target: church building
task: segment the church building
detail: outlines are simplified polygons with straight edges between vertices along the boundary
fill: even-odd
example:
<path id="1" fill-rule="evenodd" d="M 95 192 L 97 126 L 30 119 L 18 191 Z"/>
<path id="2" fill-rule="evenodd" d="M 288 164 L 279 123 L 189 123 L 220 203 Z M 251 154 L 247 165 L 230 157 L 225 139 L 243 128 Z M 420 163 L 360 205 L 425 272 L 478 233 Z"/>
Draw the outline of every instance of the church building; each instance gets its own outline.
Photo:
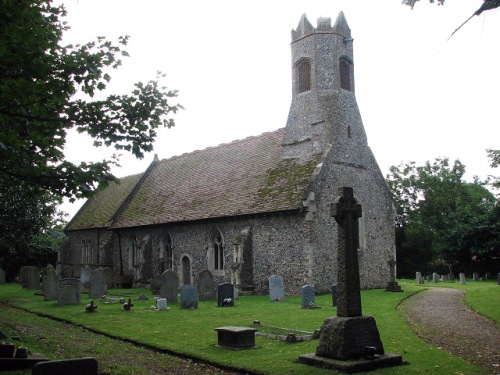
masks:
<path id="1" fill-rule="evenodd" d="M 336 198 L 340 187 L 352 187 L 357 201 L 362 205 L 363 216 L 358 219 L 358 229 L 360 280 L 362 288 L 384 288 L 389 280 L 389 260 L 395 259 L 394 206 L 383 176 L 369 147 L 355 95 L 353 39 L 344 15 L 341 11 L 333 25 L 330 18 L 319 18 L 315 27 L 303 15 L 291 39 L 292 99 L 286 126 L 260 135 L 162 160 L 155 158 L 144 173 L 121 178 L 119 184 L 112 184 L 89 199 L 66 227 L 67 240 L 60 252 L 57 268 L 63 274 L 79 276 L 82 268 L 111 267 L 116 280 L 128 280 L 135 285 L 146 285 L 169 269 L 178 274 L 180 284 L 197 284 L 200 271 L 209 270 L 217 283 L 231 282 L 242 292 L 268 294 L 268 278 L 272 275 L 283 276 L 286 294 L 298 294 L 303 285 L 313 285 L 317 293 L 330 291 L 337 278 L 337 225 L 329 208 Z"/>

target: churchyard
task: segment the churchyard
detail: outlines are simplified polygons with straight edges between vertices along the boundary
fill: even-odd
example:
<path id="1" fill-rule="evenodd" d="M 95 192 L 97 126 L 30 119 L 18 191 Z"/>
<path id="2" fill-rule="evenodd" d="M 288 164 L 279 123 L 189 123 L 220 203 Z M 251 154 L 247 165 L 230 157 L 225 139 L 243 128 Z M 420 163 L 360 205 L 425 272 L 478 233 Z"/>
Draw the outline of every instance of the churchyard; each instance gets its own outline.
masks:
<path id="1" fill-rule="evenodd" d="M 184 308 L 180 297 L 177 302 L 169 303 L 167 309 L 158 309 L 153 295 L 149 289 L 108 289 L 106 299 L 96 298 L 90 299 L 88 293 L 82 293 L 78 304 L 61 305 L 56 301 L 45 301 L 42 292 L 24 289 L 18 284 L 0 285 L 0 301 L 7 301 L 32 312 L 57 318 L 87 328 L 89 337 L 98 331 L 110 337 L 138 343 L 146 347 L 204 361 L 234 369 L 244 369 L 253 373 L 272 374 L 326 374 L 332 372 L 297 362 L 301 354 L 314 352 L 318 344 L 318 339 L 300 341 L 291 343 L 267 336 L 255 335 L 255 348 L 244 350 L 234 350 L 217 347 L 217 333 L 214 328 L 230 326 L 258 328 L 276 327 L 312 333 L 320 328 L 325 318 L 336 315 L 336 308 L 332 306 L 332 294 L 314 296 L 314 308 L 304 308 L 301 296 L 284 296 L 284 300 L 272 301 L 270 296 L 241 296 L 230 305 L 222 307 L 217 299 L 197 301 L 197 307 Z M 361 291 L 363 315 L 375 317 L 386 352 L 401 355 L 406 365 L 376 370 L 370 374 L 487 374 L 487 372 L 420 340 L 405 321 L 404 304 L 400 303 L 413 294 L 434 286 L 458 288 L 467 290 L 466 302 L 475 310 L 499 322 L 500 314 L 498 307 L 498 286 L 496 280 L 478 281 L 469 280 L 462 286 L 458 281 L 418 284 L 413 280 L 398 281 L 404 292 L 394 293 L 379 289 Z M 20 340 L 32 351 L 39 352 L 52 359 L 62 359 L 57 352 L 47 352 L 48 344 L 34 337 L 29 337 L 29 330 Z M 109 373 L 134 373 L 124 357 L 123 367 L 107 369 Z M 3 316 L 0 310 L 1 322 L 9 321 L 10 326 L 23 317 Z M 70 332 L 60 331 L 61 343 L 71 342 Z M 97 307 L 93 313 L 86 312 L 86 308 L 92 299 Z M 103 349 L 108 357 L 119 355 L 109 348 Z M 131 305 L 127 311 L 123 306 L 130 299 Z M 107 366 L 100 357 L 100 369 Z M 88 356 L 88 351 L 82 350 L 82 356 Z M 24 325 L 22 320 L 17 324 Z"/>

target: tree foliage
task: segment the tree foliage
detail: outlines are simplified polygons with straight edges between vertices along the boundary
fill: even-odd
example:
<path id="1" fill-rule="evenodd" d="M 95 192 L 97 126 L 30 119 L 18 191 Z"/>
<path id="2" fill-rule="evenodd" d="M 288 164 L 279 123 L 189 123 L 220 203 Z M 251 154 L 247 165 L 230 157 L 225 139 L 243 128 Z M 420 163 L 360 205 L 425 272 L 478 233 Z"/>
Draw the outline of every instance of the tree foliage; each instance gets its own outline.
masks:
<path id="1" fill-rule="evenodd" d="M 170 104 L 178 92 L 169 90 L 160 83 L 164 76 L 160 73 L 148 83 L 137 83 L 130 94 L 105 96 L 103 92 L 111 81 L 110 71 L 119 67 L 123 56 L 129 56 L 125 49 L 129 37 L 120 37 L 116 44 L 103 37 L 81 45 L 62 45 L 63 33 L 70 28 L 63 19 L 66 14 L 64 6 L 54 6 L 51 0 L 0 0 L 0 228 L 3 235 L 0 239 L 0 258 L 7 255 L 11 258 L 16 254 L 22 259 L 48 231 L 55 227 L 56 206 L 63 196 L 71 200 L 91 196 L 100 185 L 104 186 L 115 179 L 109 168 L 119 160 L 114 156 L 99 162 L 72 163 L 66 159 L 64 151 L 68 132 L 77 131 L 92 136 L 95 146 L 107 146 L 131 152 L 140 159 L 151 150 L 159 127 L 170 127 L 175 125 L 171 115 L 182 107 Z"/>
<path id="2" fill-rule="evenodd" d="M 111 78 L 107 70 L 118 68 L 121 64 L 120 57 L 128 55 L 123 49 L 127 44 L 128 37 L 120 37 L 116 45 L 102 37 L 82 45 L 61 45 L 63 33 L 69 28 L 63 20 L 65 13 L 64 6 L 52 6 L 51 1 L 1 0 L 0 5 L 0 172 L 15 181 L 35 185 L 48 192 L 73 199 L 90 196 L 99 183 L 107 183 L 115 179 L 110 172 L 110 166 L 115 160 L 74 164 L 65 159 L 64 148 L 68 131 L 74 129 L 90 135 L 95 141 L 95 146 L 112 146 L 116 149 L 130 151 L 141 159 L 145 153 L 152 150 L 157 128 L 161 126 L 169 127 L 175 125 L 173 119 L 166 116 L 171 112 L 175 113 L 179 107 L 169 102 L 177 93 L 160 86 L 161 73 L 148 83 L 136 83 L 133 92 L 127 95 L 111 95 L 102 100 L 94 100 L 96 93 L 105 89 Z"/>
<path id="3" fill-rule="evenodd" d="M 398 272 L 407 276 L 417 271 L 429 272 L 433 270 L 444 273 L 444 269 L 450 267 L 457 271 L 473 270 L 482 271 L 487 269 L 493 271 L 499 255 L 498 249 L 500 242 L 498 234 L 499 227 L 495 220 L 498 216 L 497 202 L 493 194 L 484 187 L 485 183 L 476 179 L 472 184 L 464 181 L 465 166 L 458 160 L 451 164 L 446 157 L 418 166 L 413 162 L 391 167 L 387 180 L 394 197 L 397 209 L 397 230 Z"/>

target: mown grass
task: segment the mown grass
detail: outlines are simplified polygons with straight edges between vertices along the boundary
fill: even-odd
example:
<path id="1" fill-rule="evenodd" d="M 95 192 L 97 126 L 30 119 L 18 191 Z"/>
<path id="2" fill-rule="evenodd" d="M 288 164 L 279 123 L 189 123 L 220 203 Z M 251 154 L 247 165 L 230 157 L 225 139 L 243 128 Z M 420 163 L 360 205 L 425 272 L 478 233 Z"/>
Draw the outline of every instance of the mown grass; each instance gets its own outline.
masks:
<path id="1" fill-rule="evenodd" d="M 199 310 L 181 310 L 179 304 L 169 304 L 170 311 L 151 311 L 147 309 L 155 303 L 149 291 L 140 289 L 128 290 L 113 289 L 110 293 L 136 297 L 143 293 L 151 299 L 144 301 L 134 301 L 133 311 L 124 311 L 119 304 L 106 304 L 96 301 L 98 308 L 96 313 L 91 314 L 84 312 L 87 301 L 83 294 L 80 305 L 60 306 L 53 302 L 44 302 L 42 296 L 37 296 L 17 285 L 0 286 L 0 300 L 8 300 L 27 310 L 52 316 L 113 336 L 131 340 L 147 345 L 167 350 L 225 366 L 266 374 L 327 374 L 332 372 L 298 363 L 297 359 L 300 354 L 313 353 L 319 341 L 307 341 L 293 344 L 262 337 L 255 337 L 258 349 L 241 351 L 227 350 L 215 347 L 217 336 L 214 328 L 224 326 L 249 326 L 256 319 L 265 325 L 305 331 L 313 331 L 319 328 L 326 317 L 337 315 L 331 304 L 331 295 L 316 296 L 316 305 L 323 307 L 316 309 L 301 309 L 299 296 L 288 296 L 285 302 L 270 302 L 268 296 L 242 296 L 237 302 L 235 307 L 218 308 L 215 301 L 199 302 Z M 414 334 L 397 308 L 401 300 L 432 285 L 417 286 L 411 281 L 402 281 L 403 293 L 390 293 L 383 290 L 368 290 L 362 292 L 363 315 L 370 315 L 375 317 L 386 352 L 401 355 L 408 365 L 369 372 L 375 374 L 487 374 L 487 371 L 425 343 Z M 494 283 L 482 282 L 481 286 L 468 283 L 468 302 L 476 310 L 495 319 L 496 313 L 490 307 L 492 300 L 498 301 L 498 291 Z M 454 288 L 457 283 L 444 284 Z"/>

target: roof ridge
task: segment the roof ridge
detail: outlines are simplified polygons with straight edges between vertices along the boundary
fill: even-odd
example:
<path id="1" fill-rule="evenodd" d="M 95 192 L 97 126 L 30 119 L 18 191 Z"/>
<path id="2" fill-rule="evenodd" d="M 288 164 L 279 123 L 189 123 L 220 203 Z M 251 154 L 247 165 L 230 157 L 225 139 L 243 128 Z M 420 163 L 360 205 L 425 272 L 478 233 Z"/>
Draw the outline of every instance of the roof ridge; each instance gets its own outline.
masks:
<path id="1" fill-rule="evenodd" d="M 268 131 L 257 135 L 249 136 L 245 138 L 241 139 L 237 139 L 226 143 L 222 143 L 218 145 L 214 146 L 209 146 L 205 148 L 192 151 L 183 153 L 179 155 L 175 155 L 170 157 L 159 160 L 159 162 L 164 162 L 178 159 L 178 158 L 199 153 L 208 150 L 212 150 L 220 148 L 225 146 L 232 145 L 240 143 L 264 136 L 269 134 L 276 133 L 285 129 L 284 127 L 277 129 L 273 131 Z"/>

